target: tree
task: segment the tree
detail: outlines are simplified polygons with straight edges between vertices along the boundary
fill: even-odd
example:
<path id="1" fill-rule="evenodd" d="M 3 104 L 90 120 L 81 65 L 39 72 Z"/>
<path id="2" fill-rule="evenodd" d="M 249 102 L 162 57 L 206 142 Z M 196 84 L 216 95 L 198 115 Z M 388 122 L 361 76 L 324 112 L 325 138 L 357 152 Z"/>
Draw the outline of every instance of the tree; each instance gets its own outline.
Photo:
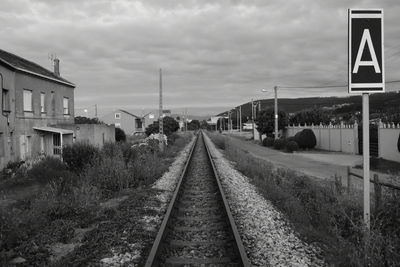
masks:
<path id="1" fill-rule="evenodd" d="M 125 132 L 121 129 L 116 127 L 115 130 L 115 140 L 118 142 L 125 142 L 126 140 L 126 136 Z"/>
<path id="2" fill-rule="evenodd" d="M 190 130 L 198 130 L 200 127 L 200 122 L 197 120 L 193 120 L 187 124 L 187 129 Z"/>
<path id="3" fill-rule="evenodd" d="M 291 118 L 290 119 L 290 123 L 293 124 L 299 124 L 303 125 L 306 124 L 310 125 L 311 124 L 318 125 L 321 123 L 325 124 L 329 124 L 330 121 L 329 114 L 321 109 L 314 108 L 310 110 L 305 110 L 298 112 Z"/>
<path id="4" fill-rule="evenodd" d="M 164 134 L 168 136 L 179 129 L 179 123 L 174 119 L 168 116 L 167 116 L 163 118 L 163 130 Z M 156 121 L 155 122 L 147 127 L 145 131 L 146 135 L 150 136 L 149 135 L 160 132 L 159 131 L 159 123 L 160 122 Z"/>
<path id="5" fill-rule="evenodd" d="M 274 133 L 275 126 L 274 111 L 273 109 L 266 109 L 268 110 L 263 110 L 257 115 L 257 119 L 255 121 L 257 126 L 257 130 L 262 134 L 265 134 L 270 137 L 273 137 Z M 278 111 L 278 130 L 284 130 L 286 127 L 288 123 L 288 119 L 286 113 L 283 111 Z"/>
<path id="6" fill-rule="evenodd" d="M 206 120 L 202 120 L 200 124 L 201 128 L 204 129 L 209 130 L 213 130 L 211 126 L 208 124 Z"/>
<path id="7" fill-rule="evenodd" d="M 74 118 L 75 125 L 76 124 L 104 124 L 104 123 L 96 118 L 89 118 L 82 116 L 78 116 Z"/>

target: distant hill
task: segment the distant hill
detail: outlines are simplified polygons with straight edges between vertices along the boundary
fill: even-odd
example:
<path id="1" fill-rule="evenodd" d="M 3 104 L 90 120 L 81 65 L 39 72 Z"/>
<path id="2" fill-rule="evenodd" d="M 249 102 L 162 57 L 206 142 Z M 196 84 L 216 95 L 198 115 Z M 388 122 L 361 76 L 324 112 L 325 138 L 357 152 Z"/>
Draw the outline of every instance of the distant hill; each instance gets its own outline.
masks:
<path id="1" fill-rule="evenodd" d="M 343 97 L 318 97 L 304 98 L 290 99 L 288 98 L 278 99 L 278 109 L 286 112 L 287 113 L 295 113 L 304 110 L 315 108 L 334 108 L 339 111 L 344 112 L 354 112 L 361 111 L 362 105 L 362 99 L 361 95 L 353 95 L 355 96 Z M 395 109 L 400 108 L 400 93 L 396 92 L 389 92 L 387 93 L 371 94 L 370 99 L 370 113 L 384 112 L 390 109 Z M 261 108 L 262 110 L 270 108 L 274 109 L 274 99 L 261 99 Z M 242 109 L 242 116 L 251 118 L 251 102 L 249 102 L 241 105 Z M 226 115 L 228 111 L 219 113 L 218 116 Z M 233 116 L 236 117 L 235 111 Z"/>

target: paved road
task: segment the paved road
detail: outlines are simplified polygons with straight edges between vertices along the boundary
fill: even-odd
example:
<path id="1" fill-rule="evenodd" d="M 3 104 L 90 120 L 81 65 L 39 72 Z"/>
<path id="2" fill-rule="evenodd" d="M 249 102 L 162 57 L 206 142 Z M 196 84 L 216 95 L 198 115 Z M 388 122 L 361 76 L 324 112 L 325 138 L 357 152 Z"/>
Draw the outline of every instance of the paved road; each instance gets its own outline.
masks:
<path id="1" fill-rule="evenodd" d="M 312 152 L 290 153 L 286 153 L 265 147 L 248 140 L 238 137 L 227 136 L 227 138 L 234 140 L 235 146 L 245 150 L 255 157 L 271 162 L 276 168 L 284 167 L 301 174 L 327 180 L 332 180 L 335 175 L 342 176 L 342 185 L 347 185 L 347 166 L 352 167 L 362 162 L 362 157 L 357 155 L 353 155 L 337 153 Z M 362 180 L 356 178 L 352 178 L 352 186 L 362 189 Z M 389 181 L 389 176 L 378 172 L 379 177 L 384 180 Z M 351 168 L 352 172 L 362 175 L 362 170 Z M 371 179 L 373 175 L 377 172 L 371 172 Z"/>

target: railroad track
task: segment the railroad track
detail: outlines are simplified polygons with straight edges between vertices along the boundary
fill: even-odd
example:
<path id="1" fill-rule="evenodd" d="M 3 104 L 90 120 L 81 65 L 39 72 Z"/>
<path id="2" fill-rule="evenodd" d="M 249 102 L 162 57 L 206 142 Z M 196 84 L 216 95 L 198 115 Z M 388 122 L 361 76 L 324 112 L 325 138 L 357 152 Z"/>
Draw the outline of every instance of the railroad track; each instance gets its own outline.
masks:
<path id="1" fill-rule="evenodd" d="M 250 266 L 226 199 L 213 162 L 201 131 L 191 151 L 183 172 L 180 178 L 155 241 L 151 250 L 145 266 Z"/>

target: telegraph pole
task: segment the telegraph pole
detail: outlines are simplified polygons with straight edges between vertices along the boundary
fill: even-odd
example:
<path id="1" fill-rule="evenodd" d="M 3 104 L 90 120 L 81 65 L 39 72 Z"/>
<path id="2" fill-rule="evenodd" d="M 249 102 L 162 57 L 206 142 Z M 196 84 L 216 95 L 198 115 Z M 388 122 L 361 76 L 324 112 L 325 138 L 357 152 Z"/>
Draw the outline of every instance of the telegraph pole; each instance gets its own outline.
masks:
<path id="1" fill-rule="evenodd" d="M 275 125 L 275 139 L 278 139 L 278 107 L 277 92 L 278 86 L 275 86 L 274 89 L 275 96 L 274 107 L 274 112 L 275 114 L 274 113 Z"/>
<path id="2" fill-rule="evenodd" d="M 97 109 L 97 104 L 95 104 L 95 118 L 99 117 L 98 116 Z"/>
<path id="3" fill-rule="evenodd" d="M 239 124 L 240 122 L 239 127 L 239 132 L 242 132 L 242 117 L 241 106 L 239 106 Z"/>
<path id="4" fill-rule="evenodd" d="M 164 151 L 164 140 L 161 140 L 162 137 L 163 139 L 163 112 L 162 93 L 162 70 L 160 67 L 159 74 L 159 143 L 160 151 Z"/>
<path id="5" fill-rule="evenodd" d="M 253 140 L 255 139 L 254 128 L 254 118 L 255 120 L 254 113 L 254 102 L 252 98 L 251 100 L 251 110 L 252 114 L 251 112 L 252 116 L 252 126 Z"/>
<path id="6" fill-rule="evenodd" d="M 236 119 L 237 125 L 237 129 L 239 132 L 239 107 L 237 107 L 236 109 L 237 121 Z"/>

